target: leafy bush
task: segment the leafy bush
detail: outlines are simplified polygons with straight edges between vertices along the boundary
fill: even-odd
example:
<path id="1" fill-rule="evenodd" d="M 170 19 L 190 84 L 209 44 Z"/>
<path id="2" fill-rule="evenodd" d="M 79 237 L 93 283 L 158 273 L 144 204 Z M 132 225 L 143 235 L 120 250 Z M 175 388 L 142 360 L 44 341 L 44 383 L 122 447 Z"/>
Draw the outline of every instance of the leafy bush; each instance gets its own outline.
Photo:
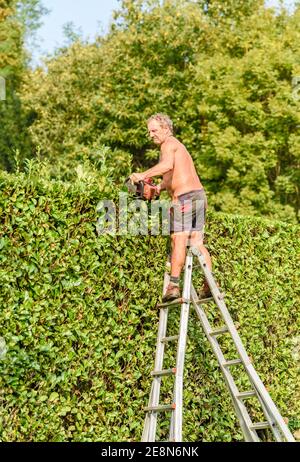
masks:
<path id="1" fill-rule="evenodd" d="M 0 427 L 1 441 L 140 441 L 144 416 L 142 409 L 149 397 L 157 331 L 158 313 L 155 307 L 160 298 L 168 239 L 158 236 L 99 236 L 96 232 L 96 206 L 103 197 L 117 198 L 119 184 L 95 173 L 67 182 L 50 180 L 33 164 L 27 166 L 27 173 L 12 175 L 0 173 L 0 258 L 1 296 L 0 335 L 6 343 L 7 351 L 0 361 L 1 398 Z M 299 275 L 296 254 L 299 244 L 297 226 L 211 212 L 208 216 L 207 243 L 213 257 L 215 274 L 226 294 L 228 306 L 255 367 L 283 415 L 295 422 L 299 417 L 299 359 L 295 353 L 295 342 L 299 327 L 297 283 Z M 191 317 L 186 362 L 186 375 L 184 397 L 184 439 L 191 441 L 234 441 L 242 439 L 224 382 L 204 335 L 196 320 Z"/>

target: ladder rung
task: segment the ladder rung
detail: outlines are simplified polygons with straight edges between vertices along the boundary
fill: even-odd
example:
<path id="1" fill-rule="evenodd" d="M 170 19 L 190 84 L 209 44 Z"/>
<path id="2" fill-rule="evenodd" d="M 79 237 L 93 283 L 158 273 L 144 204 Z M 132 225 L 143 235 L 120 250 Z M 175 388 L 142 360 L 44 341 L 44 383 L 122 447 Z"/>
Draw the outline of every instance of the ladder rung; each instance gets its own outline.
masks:
<path id="1" fill-rule="evenodd" d="M 165 343 L 178 340 L 179 339 L 179 335 L 174 335 L 176 336 L 164 337 L 160 340 L 162 341 L 160 342 Z"/>
<path id="2" fill-rule="evenodd" d="M 241 392 L 236 395 L 238 397 L 236 398 L 244 399 L 249 398 L 255 396 L 256 396 L 256 395 L 255 391 L 251 390 L 249 391 Z"/>
<path id="3" fill-rule="evenodd" d="M 222 364 L 225 368 L 226 367 L 234 365 L 240 364 L 242 363 L 241 359 L 238 358 L 238 359 L 229 360 Z"/>
<path id="4" fill-rule="evenodd" d="M 152 376 L 161 377 L 161 376 L 174 375 L 176 374 L 176 368 L 170 368 L 172 369 L 168 369 L 157 371 L 152 371 L 151 374 Z"/>
<path id="5" fill-rule="evenodd" d="M 258 430 L 270 428 L 270 424 L 266 421 L 265 422 L 261 422 L 255 423 L 251 425 L 250 424 L 250 429 L 254 430 Z"/>
<path id="6" fill-rule="evenodd" d="M 196 302 L 200 304 L 208 303 L 209 302 L 214 301 L 214 298 L 212 297 L 207 297 L 209 298 L 205 298 L 201 299 L 197 298 Z"/>
<path id="7" fill-rule="evenodd" d="M 176 406 L 174 402 L 173 404 L 169 405 L 163 405 L 146 407 L 145 406 L 144 411 L 149 412 L 149 411 L 154 412 L 161 412 L 165 411 L 174 410 Z"/>
<path id="8" fill-rule="evenodd" d="M 180 305 L 184 303 L 189 303 L 189 300 L 183 298 L 180 298 L 167 302 L 159 304 L 157 304 L 157 308 L 167 308 Z"/>
<path id="9" fill-rule="evenodd" d="M 226 326 L 222 326 L 224 327 L 221 327 L 212 331 L 211 331 L 209 335 L 214 336 L 222 334 L 228 332 L 228 327 Z"/>

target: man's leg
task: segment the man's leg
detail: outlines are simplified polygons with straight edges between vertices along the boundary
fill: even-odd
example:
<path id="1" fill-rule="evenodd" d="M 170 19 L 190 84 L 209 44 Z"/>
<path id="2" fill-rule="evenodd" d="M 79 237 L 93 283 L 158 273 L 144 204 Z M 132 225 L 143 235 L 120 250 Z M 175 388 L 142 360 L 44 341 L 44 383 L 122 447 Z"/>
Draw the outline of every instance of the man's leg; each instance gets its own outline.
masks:
<path id="1" fill-rule="evenodd" d="M 195 231 L 191 233 L 191 237 L 190 242 L 191 246 L 196 247 L 201 253 L 204 257 L 206 263 L 209 270 L 212 271 L 212 263 L 210 255 L 203 243 L 203 233 L 200 231 Z M 198 295 L 200 299 L 204 298 L 208 298 L 211 297 L 211 292 L 207 282 L 205 280 L 202 288 L 198 294 Z"/>
<path id="2" fill-rule="evenodd" d="M 171 264 L 171 276 L 174 277 L 179 278 L 183 267 L 185 262 L 186 252 L 186 247 L 189 233 L 185 232 L 179 232 L 175 233 L 172 233 L 171 238 L 172 245 Z"/>
<path id="3" fill-rule="evenodd" d="M 180 297 L 179 280 L 181 272 L 185 262 L 186 252 L 186 247 L 189 233 L 183 232 L 177 232 L 171 234 L 171 243 L 172 247 L 171 258 L 171 271 L 170 282 L 168 286 L 165 294 L 162 301 L 167 301 L 175 299 Z"/>
<path id="4" fill-rule="evenodd" d="M 192 231 L 191 236 L 190 243 L 192 247 L 196 247 L 201 252 L 205 259 L 205 261 L 209 270 L 212 271 L 212 263 L 210 255 L 203 243 L 203 236 L 201 231 Z"/>

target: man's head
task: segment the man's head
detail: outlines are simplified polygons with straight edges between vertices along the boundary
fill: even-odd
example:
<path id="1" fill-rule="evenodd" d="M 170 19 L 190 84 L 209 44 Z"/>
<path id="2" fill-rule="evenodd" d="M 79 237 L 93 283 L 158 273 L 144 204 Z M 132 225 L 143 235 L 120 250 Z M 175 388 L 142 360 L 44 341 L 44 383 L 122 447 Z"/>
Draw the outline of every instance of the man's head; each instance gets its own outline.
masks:
<path id="1" fill-rule="evenodd" d="M 168 137 L 173 135 L 173 123 L 171 119 L 166 115 L 161 113 L 156 113 L 158 114 L 153 115 L 148 119 L 147 123 L 149 136 L 155 144 L 160 145 L 165 141 Z"/>

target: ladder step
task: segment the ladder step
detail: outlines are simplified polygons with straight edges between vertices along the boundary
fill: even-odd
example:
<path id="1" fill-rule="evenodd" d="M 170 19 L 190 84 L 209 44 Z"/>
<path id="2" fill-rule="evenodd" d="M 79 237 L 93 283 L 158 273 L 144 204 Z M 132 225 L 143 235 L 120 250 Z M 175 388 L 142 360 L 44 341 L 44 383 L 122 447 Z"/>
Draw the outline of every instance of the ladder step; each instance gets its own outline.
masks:
<path id="1" fill-rule="evenodd" d="M 234 365 L 240 364 L 242 363 L 241 359 L 238 358 L 238 359 L 229 360 L 223 363 L 222 365 L 225 367 L 231 366 Z"/>
<path id="2" fill-rule="evenodd" d="M 157 371 L 152 371 L 151 374 L 153 376 L 158 377 L 171 375 L 175 375 L 176 373 L 176 367 L 174 368 L 168 369 Z"/>
<path id="3" fill-rule="evenodd" d="M 200 304 L 208 303 L 215 300 L 214 299 L 213 297 L 209 297 L 207 298 L 203 298 L 201 299 L 197 298 L 196 302 Z"/>
<path id="4" fill-rule="evenodd" d="M 152 406 L 146 407 L 145 406 L 144 411 L 149 412 L 149 411 L 154 412 L 161 412 L 166 411 L 173 410 L 176 408 L 176 404 L 174 403 L 170 405 L 166 405 Z"/>
<path id="5" fill-rule="evenodd" d="M 255 423 L 251 425 L 250 424 L 250 429 L 254 430 L 258 430 L 270 428 L 270 424 L 266 421 L 265 422 L 261 422 Z"/>
<path id="6" fill-rule="evenodd" d="M 221 327 L 210 332 L 209 336 L 214 336 L 222 334 L 228 332 L 228 327 L 226 326 L 222 326 L 224 327 Z"/>
<path id="7" fill-rule="evenodd" d="M 157 303 L 157 308 L 167 308 L 180 305 L 184 303 L 189 303 L 189 300 L 182 298 L 177 298 L 179 299 L 172 300 L 164 303 L 158 304 Z"/>
<path id="8" fill-rule="evenodd" d="M 255 391 L 251 390 L 249 391 L 241 392 L 236 395 L 238 397 L 236 398 L 244 399 L 249 398 L 255 396 L 256 396 L 256 395 Z"/>
<path id="9" fill-rule="evenodd" d="M 161 339 L 161 343 L 167 343 L 173 341 L 175 341 L 179 339 L 179 335 L 174 335 L 176 336 L 164 337 Z"/>

